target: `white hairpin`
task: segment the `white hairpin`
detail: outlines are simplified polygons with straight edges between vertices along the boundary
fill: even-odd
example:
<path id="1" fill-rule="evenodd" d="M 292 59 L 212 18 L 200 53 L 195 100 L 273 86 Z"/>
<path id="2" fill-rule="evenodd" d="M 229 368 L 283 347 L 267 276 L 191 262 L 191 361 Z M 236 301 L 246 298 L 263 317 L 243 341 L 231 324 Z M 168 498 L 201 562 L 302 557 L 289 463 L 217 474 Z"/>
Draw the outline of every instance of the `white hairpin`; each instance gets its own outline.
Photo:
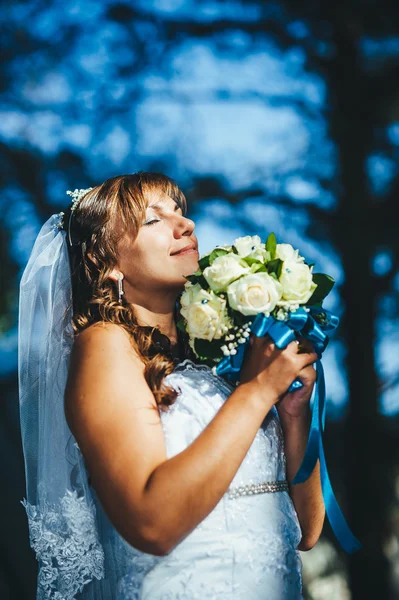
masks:
<path id="1" fill-rule="evenodd" d="M 54 216 L 59 219 L 54 223 L 54 228 L 57 230 L 62 230 L 64 226 L 64 212 L 61 212 Z"/>
<path id="2" fill-rule="evenodd" d="M 69 190 L 66 193 L 72 197 L 72 203 L 71 212 L 73 212 L 76 208 L 82 197 L 88 192 L 94 188 L 90 187 L 89 188 L 83 189 L 75 189 L 73 192 Z"/>
<path id="3" fill-rule="evenodd" d="M 71 229 L 70 231 L 71 224 L 71 220 L 72 214 L 76 208 L 83 196 L 88 192 L 93 189 L 92 187 L 84 189 L 75 189 L 73 192 L 69 190 L 66 193 L 72 197 L 72 204 L 68 222 L 68 237 L 70 245 L 72 246 Z"/>

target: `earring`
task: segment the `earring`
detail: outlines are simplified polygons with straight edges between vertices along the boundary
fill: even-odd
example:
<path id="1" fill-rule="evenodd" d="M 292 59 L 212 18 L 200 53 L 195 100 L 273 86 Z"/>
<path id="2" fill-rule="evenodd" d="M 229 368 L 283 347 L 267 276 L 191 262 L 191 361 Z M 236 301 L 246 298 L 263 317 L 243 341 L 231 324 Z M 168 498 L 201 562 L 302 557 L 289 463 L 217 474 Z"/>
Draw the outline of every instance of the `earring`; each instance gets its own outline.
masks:
<path id="1" fill-rule="evenodd" d="M 120 277 L 122 278 L 118 278 L 118 299 L 119 303 L 122 303 L 122 297 L 124 293 L 122 286 L 122 279 L 124 278 Z"/>

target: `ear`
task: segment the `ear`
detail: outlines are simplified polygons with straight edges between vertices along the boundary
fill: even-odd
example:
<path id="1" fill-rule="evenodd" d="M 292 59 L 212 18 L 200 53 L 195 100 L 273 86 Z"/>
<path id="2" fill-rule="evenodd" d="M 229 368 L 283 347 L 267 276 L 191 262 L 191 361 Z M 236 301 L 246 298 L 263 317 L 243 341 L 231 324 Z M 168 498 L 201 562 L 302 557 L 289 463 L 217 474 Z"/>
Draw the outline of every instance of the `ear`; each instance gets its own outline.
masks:
<path id="1" fill-rule="evenodd" d="M 113 269 L 113 270 L 108 277 L 114 282 L 118 282 L 119 279 L 123 279 L 124 275 L 117 269 Z M 95 258 L 91 253 L 87 253 L 87 256 L 92 263 L 96 266 L 98 266 L 98 262 Z"/>

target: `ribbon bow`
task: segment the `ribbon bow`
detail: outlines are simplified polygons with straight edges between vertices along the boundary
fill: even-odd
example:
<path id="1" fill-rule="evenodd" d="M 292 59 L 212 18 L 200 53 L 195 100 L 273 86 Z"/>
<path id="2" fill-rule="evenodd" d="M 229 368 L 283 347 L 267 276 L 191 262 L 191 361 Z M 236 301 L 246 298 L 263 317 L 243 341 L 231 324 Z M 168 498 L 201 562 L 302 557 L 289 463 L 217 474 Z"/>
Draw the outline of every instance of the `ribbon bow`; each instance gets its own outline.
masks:
<path id="1" fill-rule="evenodd" d="M 348 526 L 334 494 L 328 473 L 323 446 L 322 433 L 325 427 L 326 401 L 326 393 L 324 372 L 321 360 L 321 356 L 329 341 L 329 336 L 324 332 L 333 330 L 338 326 L 339 318 L 331 312 L 320 307 L 309 307 L 308 310 L 301 308 L 294 312 L 287 321 L 278 321 L 274 317 L 258 314 L 252 323 L 251 332 L 260 337 L 267 334 L 271 337 L 278 348 L 283 349 L 291 342 L 295 340 L 297 333 L 311 341 L 319 358 L 316 362 L 316 371 L 317 375 L 315 396 L 312 409 L 312 417 L 306 450 L 302 463 L 291 484 L 297 484 L 305 482 L 311 474 L 319 458 L 320 462 L 320 472 L 322 493 L 328 519 L 335 535 L 342 548 L 350 554 L 360 549 L 361 545 Z M 249 338 L 244 343 L 240 344 L 235 355 L 227 356 L 220 361 L 216 367 L 217 374 L 226 376 L 233 383 L 238 381 L 240 372 Z M 291 392 L 303 386 L 300 380 L 296 378 L 287 391 Z"/>

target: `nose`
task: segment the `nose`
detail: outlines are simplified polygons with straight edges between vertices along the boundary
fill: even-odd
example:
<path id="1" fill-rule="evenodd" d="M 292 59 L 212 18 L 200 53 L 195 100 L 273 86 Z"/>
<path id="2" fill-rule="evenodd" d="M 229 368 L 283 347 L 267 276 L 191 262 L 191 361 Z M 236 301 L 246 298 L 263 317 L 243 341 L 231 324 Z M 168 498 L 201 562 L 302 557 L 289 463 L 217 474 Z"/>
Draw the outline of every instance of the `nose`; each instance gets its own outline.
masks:
<path id="1" fill-rule="evenodd" d="M 195 226 L 195 222 L 183 215 L 179 217 L 174 229 L 174 233 L 175 237 L 180 237 L 185 235 L 189 236 L 193 233 Z"/>

